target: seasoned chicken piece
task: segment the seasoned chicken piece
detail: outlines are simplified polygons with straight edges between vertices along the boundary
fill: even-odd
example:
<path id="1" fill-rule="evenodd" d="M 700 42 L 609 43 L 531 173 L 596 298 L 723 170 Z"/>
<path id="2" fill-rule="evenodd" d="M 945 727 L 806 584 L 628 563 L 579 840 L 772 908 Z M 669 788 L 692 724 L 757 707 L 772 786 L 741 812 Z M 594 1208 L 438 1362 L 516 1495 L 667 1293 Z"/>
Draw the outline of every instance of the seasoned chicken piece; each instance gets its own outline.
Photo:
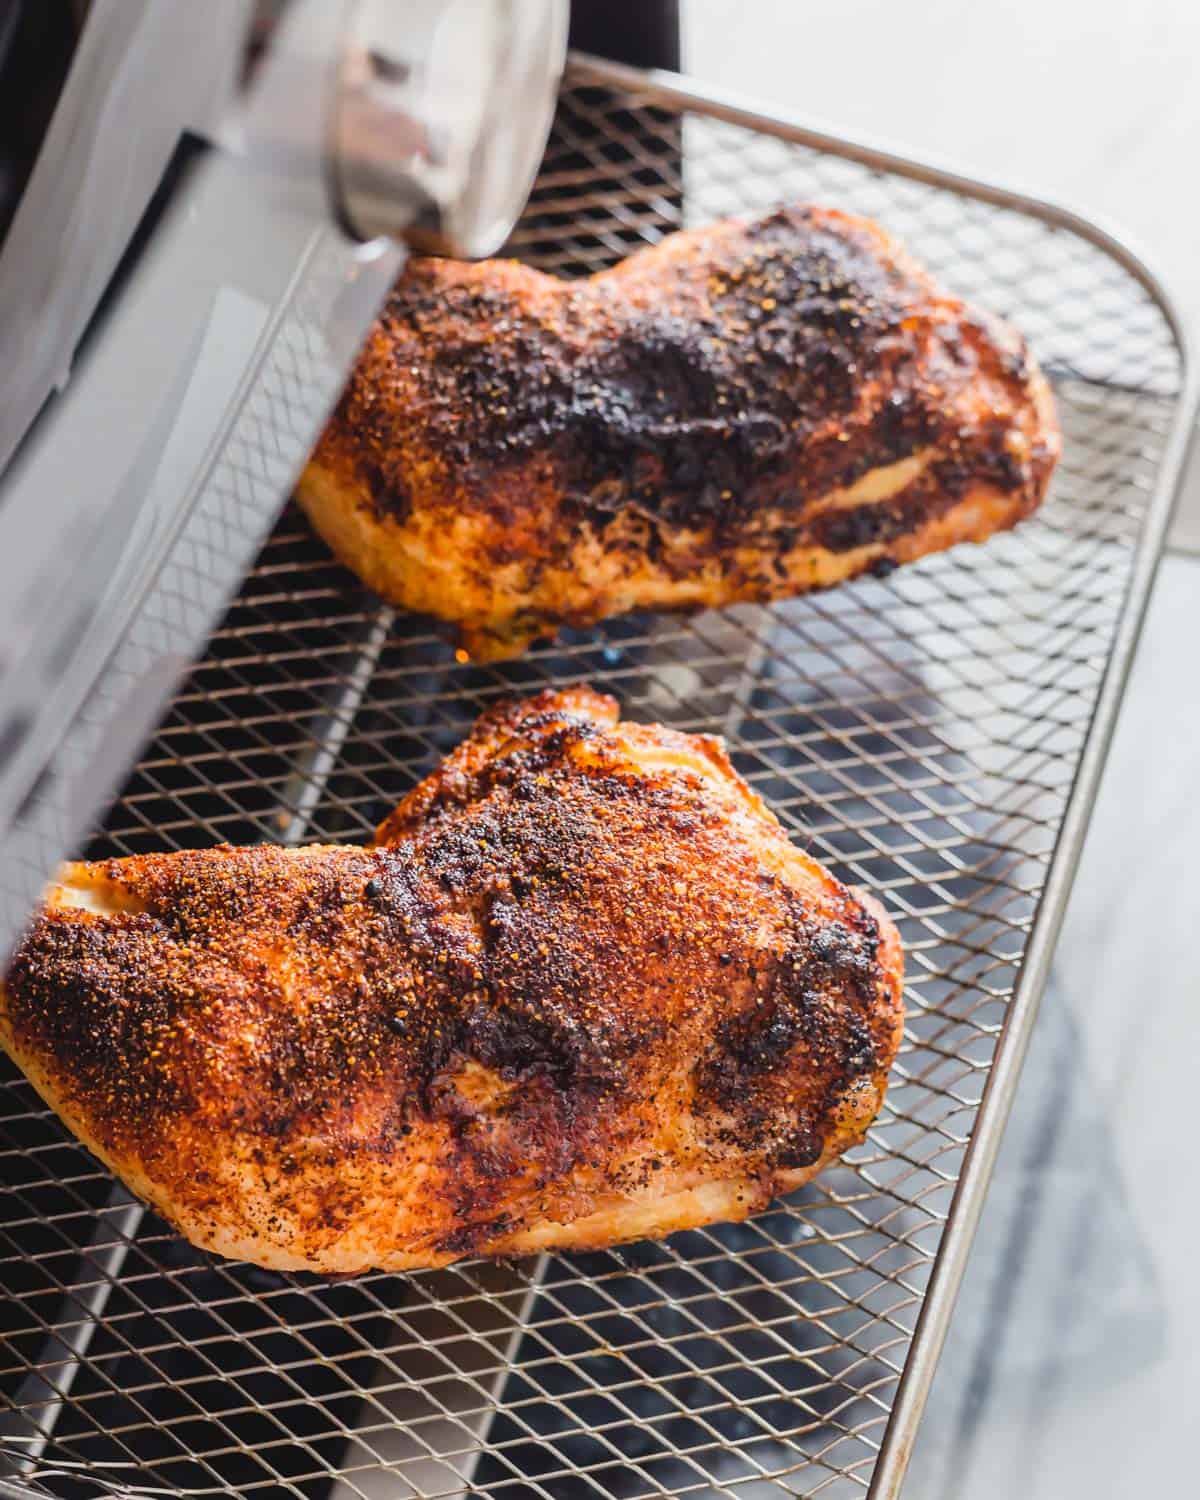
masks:
<path id="1" fill-rule="evenodd" d="M 587 280 L 563 282 L 513 262 L 412 261 L 394 291 L 298 488 L 299 500 L 328 544 L 370 587 L 395 604 L 456 623 L 462 643 L 479 658 L 510 655 L 564 623 L 583 625 L 626 611 L 691 609 L 789 596 L 901 563 L 1011 526 L 1041 503 L 1060 446 L 1050 389 L 1013 329 L 941 292 L 879 227 L 828 209 L 790 206 L 748 223 L 734 220 L 676 235 Z"/>
<path id="2" fill-rule="evenodd" d="M 15 957 L 0 1004 L 0 1039 L 50 1105 L 96 1154 L 197 1245 L 266 1266 L 334 1273 L 440 1265 L 465 1255 L 597 1247 L 747 1214 L 806 1181 L 861 1138 L 879 1109 L 902 1027 L 901 949 L 895 928 L 872 898 L 847 888 L 792 844 L 712 739 L 618 721 L 615 702 L 581 689 L 495 710 L 379 829 L 379 847 L 225 848 L 68 866 Z"/>

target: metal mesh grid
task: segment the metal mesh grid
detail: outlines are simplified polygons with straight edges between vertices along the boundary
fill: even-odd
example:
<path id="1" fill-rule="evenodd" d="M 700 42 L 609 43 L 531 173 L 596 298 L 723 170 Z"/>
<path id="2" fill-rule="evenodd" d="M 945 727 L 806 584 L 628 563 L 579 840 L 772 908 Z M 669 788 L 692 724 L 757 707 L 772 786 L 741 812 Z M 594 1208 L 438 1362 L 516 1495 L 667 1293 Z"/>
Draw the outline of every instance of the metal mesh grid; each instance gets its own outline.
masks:
<path id="1" fill-rule="evenodd" d="M 443 641 L 361 593 L 288 511 L 89 850 L 118 854 L 228 840 L 360 839 L 498 695 L 581 679 L 616 693 L 628 715 L 725 734 L 735 764 L 803 843 L 844 877 L 875 889 L 899 921 L 908 954 L 908 1032 L 887 1104 L 867 1142 L 836 1169 L 744 1226 L 718 1226 L 605 1253 L 328 1284 L 215 1261 L 191 1249 L 125 1196 L 8 1070 L 0 1090 L 0 1394 L 0 1450 L 21 1482 L 49 1495 L 93 1495 L 101 1488 L 276 1497 L 423 1497 L 846 1496 L 868 1488 L 1078 768 L 1182 381 L 1181 359 L 1161 309 L 1112 256 L 1036 218 L 810 150 L 769 134 L 576 81 L 564 90 L 553 146 L 513 250 L 566 274 L 601 265 L 678 225 L 795 196 L 872 213 L 958 289 L 1020 323 L 1057 384 L 1066 450 L 1050 503 L 1015 533 L 821 596 L 712 616 L 621 620 L 498 667 L 459 664 Z"/>

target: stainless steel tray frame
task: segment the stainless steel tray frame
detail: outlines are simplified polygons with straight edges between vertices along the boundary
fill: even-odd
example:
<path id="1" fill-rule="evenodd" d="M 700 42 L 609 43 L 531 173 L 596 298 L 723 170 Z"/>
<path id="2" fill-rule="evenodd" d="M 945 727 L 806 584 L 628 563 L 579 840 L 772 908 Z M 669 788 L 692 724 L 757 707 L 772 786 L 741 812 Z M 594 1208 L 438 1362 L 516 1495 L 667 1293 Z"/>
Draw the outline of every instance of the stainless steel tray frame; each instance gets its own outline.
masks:
<path id="1" fill-rule="evenodd" d="M 1066 210 L 755 109 L 680 80 L 575 58 L 564 87 L 558 135 L 513 251 L 550 269 L 586 271 L 683 222 L 805 195 L 876 215 L 958 289 L 1015 318 L 1029 333 L 1059 389 L 1068 447 L 1048 508 L 1013 534 L 818 598 L 695 618 L 621 621 L 498 670 L 458 663 L 438 638 L 357 592 L 289 512 L 92 845 L 116 853 L 225 840 L 358 837 L 498 693 L 586 677 L 620 694 L 632 714 L 725 732 L 738 765 L 821 857 L 884 894 L 905 930 L 910 962 L 910 1034 L 889 1106 L 867 1144 L 844 1166 L 755 1221 L 601 1255 L 328 1286 L 217 1263 L 188 1249 L 114 1186 L 14 1077 L 0 1079 L 0 1279 L 14 1299 L 0 1322 L 1 1494 L 172 1493 L 355 1496 L 896 1495 L 949 1320 L 1050 960 L 1165 531 L 1197 400 L 1180 321 L 1159 281 L 1117 240 Z"/>

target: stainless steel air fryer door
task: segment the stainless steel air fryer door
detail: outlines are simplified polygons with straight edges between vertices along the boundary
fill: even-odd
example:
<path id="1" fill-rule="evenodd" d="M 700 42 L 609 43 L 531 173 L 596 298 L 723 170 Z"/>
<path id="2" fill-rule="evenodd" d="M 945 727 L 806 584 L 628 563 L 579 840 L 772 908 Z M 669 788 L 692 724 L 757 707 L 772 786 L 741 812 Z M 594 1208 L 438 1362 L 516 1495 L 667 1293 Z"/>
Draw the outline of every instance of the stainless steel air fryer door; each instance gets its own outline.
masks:
<path id="1" fill-rule="evenodd" d="M 46 876 L 107 798 L 239 581 L 283 502 L 403 257 L 401 235 L 461 256 L 497 249 L 522 206 L 543 150 L 566 43 L 566 0 L 294 0 L 213 0 L 203 5 L 143 0 L 92 0 L 40 151 L 0 250 L 0 650 L 0 952 L 26 920 Z"/>

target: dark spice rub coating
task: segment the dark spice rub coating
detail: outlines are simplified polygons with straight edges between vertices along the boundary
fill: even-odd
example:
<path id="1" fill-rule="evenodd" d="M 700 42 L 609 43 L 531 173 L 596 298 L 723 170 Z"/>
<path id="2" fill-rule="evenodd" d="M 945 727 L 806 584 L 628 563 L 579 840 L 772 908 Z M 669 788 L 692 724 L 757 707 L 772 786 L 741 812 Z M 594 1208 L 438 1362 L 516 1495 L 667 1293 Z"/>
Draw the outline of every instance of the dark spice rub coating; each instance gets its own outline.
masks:
<path id="1" fill-rule="evenodd" d="M 1042 500 L 1060 440 L 1049 391 L 1018 334 L 946 295 L 875 225 L 831 210 L 793 205 L 759 219 L 682 232 L 591 279 L 565 283 L 512 262 L 414 261 L 400 278 L 300 485 L 299 498 L 331 545 L 369 584 L 394 602 L 455 621 L 466 646 L 479 655 L 505 655 L 563 622 L 585 623 L 632 608 L 690 608 L 797 593 L 1012 526 Z"/>
<path id="2" fill-rule="evenodd" d="M 618 721 L 614 701 L 579 689 L 498 708 L 380 827 L 377 847 L 225 848 L 70 867 L 14 959 L 0 1008 L 0 1040 L 77 1134 L 196 1243 L 269 1266 L 337 1272 L 436 1264 L 461 1256 L 602 1245 L 747 1213 L 806 1179 L 859 1139 L 879 1107 L 901 1028 L 899 938 L 883 912 L 795 848 L 730 766 L 718 742 Z"/>

